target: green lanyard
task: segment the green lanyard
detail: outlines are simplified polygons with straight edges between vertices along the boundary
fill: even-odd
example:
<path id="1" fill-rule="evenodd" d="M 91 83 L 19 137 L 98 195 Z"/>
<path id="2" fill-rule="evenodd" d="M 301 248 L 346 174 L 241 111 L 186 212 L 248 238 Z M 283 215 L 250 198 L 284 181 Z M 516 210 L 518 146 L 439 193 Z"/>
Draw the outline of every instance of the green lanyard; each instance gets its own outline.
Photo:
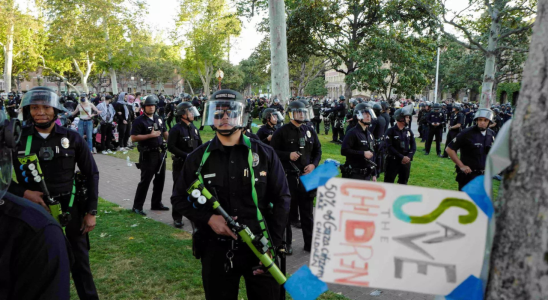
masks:
<path id="1" fill-rule="evenodd" d="M 260 210 L 258 206 L 258 202 L 257 193 L 255 187 L 255 179 L 253 167 L 253 156 L 251 148 L 251 144 L 250 139 L 246 136 L 242 134 L 244 142 L 249 149 L 248 154 L 248 161 L 251 177 L 252 193 L 252 197 L 257 209 L 257 218 L 259 222 L 262 232 L 263 230 L 263 235 L 268 241 L 268 245 L 271 250 L 274 256 L 274 251 L 270 240 L 264 219 Z M 196 173 L 201 183 L 204 184 L 204 181 L 201 172 L 203 166 L 207 160 L 210 154 L 209 148 L 210 144 L 209 144 L 203 156 L 199 167 L 197 173 Z"/>
<path id="2" fill-rule="evenodd" d="M 31 133 L 27 138 L 27 142 L 25 150 L 25 156 L 29 156 L 31 148 L 33 136 Z M 75 188 L 75 182 L 73 179 L 73 186 L 71 194 L 70 202 L 68 207 L 71 208 L 72 208 L 74 201 L 76 189 Z"/>

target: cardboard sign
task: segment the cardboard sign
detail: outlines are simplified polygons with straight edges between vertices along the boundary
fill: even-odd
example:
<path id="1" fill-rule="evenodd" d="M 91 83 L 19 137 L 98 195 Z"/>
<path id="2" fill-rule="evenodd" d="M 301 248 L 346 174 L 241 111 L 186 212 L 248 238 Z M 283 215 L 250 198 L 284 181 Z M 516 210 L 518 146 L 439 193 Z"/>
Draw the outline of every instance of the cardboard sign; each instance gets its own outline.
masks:
<path id="1" fill-rule="evenodd" d="M 448 295 L 470 276 L 480 277 L 485 251 L 489 218 L 466 193 L 454 191 L 335 178 L 331 178 L 325 185 L 318 188 L 316 203 L 311 257 L 309 266 L 313 274 L 323 281 L 337 284 L 390 289 L 437 295 Z"/>

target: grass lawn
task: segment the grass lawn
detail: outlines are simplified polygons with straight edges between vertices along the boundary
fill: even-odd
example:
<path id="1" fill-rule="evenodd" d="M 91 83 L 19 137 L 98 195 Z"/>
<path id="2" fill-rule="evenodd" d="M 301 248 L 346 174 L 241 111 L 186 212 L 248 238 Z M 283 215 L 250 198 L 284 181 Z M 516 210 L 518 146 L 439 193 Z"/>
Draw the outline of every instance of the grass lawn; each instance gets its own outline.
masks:
<path id="1" fill-rule="evenodd" d="M 98 223 L 90 238 L 92 247 L 90 257 L 95 280 L 101 299 L 204 299 L 201 278 L 201 263 L 192 256 L 190 234 L 156 221 L 138 216 L 116 205 L 101 199 L 99 205 Z M 411 168 L 410 185 L 457 190 L 454 165 L 450 159 L 443 159 L 432 154 L 428 157 L 423 154 L 424 144 L 417 141 L 417 151 Z M 340 146 L 330 143 L 331 135 L 319 135 L 322 146 L 322 161 L 328 158 L 344 163 L 344 158 L 340 154 Z M 128 155 L 133 162 L 138 161 L 138 153 L 136 149 L 124 154 L 117 152 L 115 156 L 125 159 Z M 200 133 L 204 142 L 212 138 L 214 133 L 209 127 Z M 319 299 L 347 299 L 332 292 L 327 292 Z M 239 299 L 246 299 L 245 286 L 241 283 Z M 167 169 L 173 168 L 171 158 L 168 154 Z M 498 190 L 499 182 L 495 182 L 495 194 Z M 73 287 L 72 298 L 78 299 Z M 253 131 L 258 131 L 254 126 Z"/>

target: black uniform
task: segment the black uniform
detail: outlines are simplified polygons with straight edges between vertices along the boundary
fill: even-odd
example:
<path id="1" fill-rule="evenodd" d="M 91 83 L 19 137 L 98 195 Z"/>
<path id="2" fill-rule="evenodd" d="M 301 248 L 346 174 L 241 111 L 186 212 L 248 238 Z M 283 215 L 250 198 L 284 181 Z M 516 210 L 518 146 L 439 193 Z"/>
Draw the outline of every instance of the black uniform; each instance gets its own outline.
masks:
<path id="1" fill-rule="evenodd" d="M 454 126 L 458 124 L 461 124 L 461 128 L 454 129 L 450 129 L 447 134 L 446 139 L 445 148 L 447 148 L 448 143 L 454 139 L 461 131 L 464 123 L 464 116 L 463 114 L 459 112 L 455 113 L 453 112 L 450 117 L 449 124 L 450 126 Z M 448 156 L 444 148 L 444 152 L 443 156 L 446 157 Z"/>
<path id="2" fill-rule="evenodd" d="M 460 159 L 463 164 L 471 169 L 473 173 L 466 174 L 456 167 L 457 174 L 456 179 L 460 191 L 468 183 L 476 177 L 484 174 L 486 159 L 489 152 L 495 139 L 495 134 L 491 129 L 487 129 L 484 136 L 476 125 L 464 130 L 448 143 L 448 147 L 455 151 L 460 150 Z"/>
<path id="3" fill-rule="evenodd" d="M 172 102 L 166 104 L 165 111 L 167 117 L 166 118 L 167 129 L 171 130 L 173 126 L 173 120 L 175 116 L 175 112 L 176 108 L 175 104 Z"/>
<path id="4" fill-rule="evenodd" d="M 335 118 L 332 128 L 333 126 L 333 142 L 342 141 L 344 137 L 344 121 L 346 113 L 346 107 L 344 103 L 340 103 L 335 107 L 325 112 L 328 113 L 333 113 Z"/>
<path id="5" fill-rule="evenodd" d="M 348 178 L 364 180 L 370 180 L 372 176 L 377 176 L 376 169 L 367 161 L 375 161 L 376 156 L 375 155 L 369 160 L 365 159 L 364 152 L 369 151 L 375 154 L 375 140 L 373 135 L 366 127 L 365 131 L 359 123 L 351 130 L 349 130 L 345 136 L 341 149 L 341 155 L 346 156 L 346 163 L 341 167 L 343 178 Z"/>
<path id="6" fill-rule="evenodd" d="M 396 176 L 398 176 L 398 184 L 407 184 L 410 174 L 411 162 L 402 165 L 402 160 L 405 156 L 409 157 L 412 162 L 413 156 L 416 150 L 416 146 L 413 133 L 407 126 L 401 131 L 397 125 L 388 129 L 386 136 L 386 145 L 388 153 L 386 161 L 386 166 L 384 182 L 394 183 Z"/>
<path id="7" fill-rule="evenodd" d="M 358 123 L 357 117 L 356 119 L 353 114 L 354 110 L 355 109 L 351 108 L 347 111 L 345 118 L 347 119 L 345 120 L 351 120 L 349 121 L 345 131 L 345 135 L 349 130 L 355 128 L 355 127 Z"/>
<path id="8" fill-rule="evenodd" d="M 191 121 L 188 125 L 182 121 L 174 126 L 169 132 L 167 147 L 172 154 L 173 166 L 172 175 L 174 184 L 177 182 L 183 167 L 185 161 L 188 155 L 202 144 L 201 137 L 197 129 Z M 182 221 L 182 215 L 174 209 L 172 213 L 173 220 L 178 221 Z"/>
<path id="9" fill-rule="evenodd" d="M 375 140 L 375 147 L 374 147 L 376 155 L 374 160 L 377 165 L 376 172 L 378 177 L 383 171 L 385 147 L 384 146 L 385 134 L 388 123 L 383 117 L 379 117 L 375 120 L 374 120 L 370 128 L 371 133 L 372 133 Z"/>
<path id="10" fill-rule="evenodd" d="M 122 101 L 123 102 L 117 102 L 113 104 L 116 114 L 114 119 L 118 126 L 117 126 L 119 137 L 119 143 L 120 147 L 127 147 L 129 136 L 129 128 L 130 124 L 129 122 L 130 114 L 129 109 L 126 105 L 126 103 Z M 127 124 L 123 124 L 125 120 Z M 121 98 L 123 99 L 123 95 Z"/>
<path id="11" fill-rule="evenodd" d="M 70 267 L 67 250 L 67 245 L 61 228 L 58 222 L 40 206 L 28 200 L 7 193 L 0 201 L 0 270 L 2 270 L 0 277 L 0 299 L 70 299 L 70 286 L 69 277 Z"/>
<path id="12" fill-rule="evenodd" d="M 314 118 L 311 120 L 314 126 L 314 130 L 318 133 L 320 132 L 320 128 L 321 120 L 320 115 L 321 117 L 321 105 L 318 103 L 313 105 Z"/>
<path id="13" fill-rule="evenodd" d="M 393 117 L 396 110 L 396 108 L 392 107 L 390 107 L 389 110 L 389 114 L 390 118 L 389 123 L 390 123 L 390 127 L 393 127 L 394 125 L 394 121 L 395 123 L 394 117 Z"/>
<path id="14" fill-rule="evenodd" d="M 386 123 L 385 130 L 385 134 L 386 132 L 389 128 L 391 123 L 391 118 L 389 114 L 385 111 L 386 112 L 383 112 L 380 116 L 385 119 L 385 125 Z"/>
<path id="15" fill-rule="evenodd" d="M 278 299 L 280 287 L 270 274 L 254 276 L 252 268 L 259 265 L 259 260 L 240 239 L 236 244 L 237 250 L 233 250 L 233 268 L 227 273 L 224 266 L 227 261 L 227 252 L 232 249 L 232 238 L 215 234 L 208 224 L 214 211 L 194 208 L 188 200 L 187 188 L 198 178 L 196 174 L 206 149 L 211 153 L 201 170 L 205 187 L 214 195 L 227 213 L 238 218 L 238 222 L 249 227 L 253 233 L 260 234 L 261 230 L 257 217 L 257 207 L 253 201 L 250 171 L 248 160 L 250 148 L 254 156 L 253 168 L 258 206 L 265 218 L 274 247 L 281 246 L 289 208 L 290 197 L 282 166 L 273 149 L 257 140 L 251 139 L 251 148 L 247 147 L 241 138 L 239 145 L 227 147 L 222 145 L 218 138 L 214 137 L 189 155 L 174 189 L 172 200 L 175 209 L 194 223 L 200 235 L 198 245 L 202 266 L 202 278 L 206 299 L 237 299 L 240 277 L 245 277 L 248 299 Z"/>
<path id="16" fill-rule="evenodd" d="M 259 140 L 268 145 L 270 145 L 270 141 L 268 140 L 268 136 L 273 135 L 276 130 L 276 128 L 272 127 L 267 123 L 260 127 L 257 133 L 257 136 Z"/>
<path id="17" fill-rule="evenodd" d="M 8 104 L 7 111 L 10 118 L 10 119 L 14 119 L 17 118 L 18 114 L 15 110 L 16 110 L 18 106 L 15 97 L 11 97 L 13 98 L 9 99 Z M 13 108 L 8 106 L 12 106 L 13 104 Z"/>
<path id="18" fill-rule="evenodd" d="M 494 119 L 495 126 L 491 128 L 490 129 L 494 131 L 495 136 L 499 134 L 498 133 L 500 130 L 504 121 L 503 120 L 499 115 L 500 114 L 495 114 Z"/>
<path id="19" fill-rule="evenodd" d="M 442 139 L 443 124 L 445 124 L 445 119 L 444 115 L 441 111 L 432 111 L 427 115 L 426 120 L 428 127 L 428 133 L 427 140 L 425 146 L 425 150 L 427 155 L 429 154 L 434 136 L 436 140 L 436 151 L 437 155 L 441 155 L 441 147 L 440 147 Z M 433 125 L 437 123 L 437 126 Z"/>
<path id="20" fill-rule="evenodd" d="M 150 134 L 153 129 L 162 133 L 156 138 L 152 138 L 138 142 L 138 149 L 140 153 L 139 158 L 139 167 L 141 171 L 141 178 L 136 191 L 133 207 L 135 209 L 142 210 L 150 183 L 154 177 L 154 183 L 151 205 L 151 209 L 159 209 L 163 207 L 162 200 L 162 194 L 164 186 L 165 176 L 165 170 L 166 164 L 162 162 L 165 152 L 165 145 L 163 145 L 163 135 L 166 131 L 165 125 L 161 118 L 155 114 L 151 120 L 145 113 L 135 120 L 132 126 L 132 130 L 131 135 L 143 135 Z"/>
<path id="21" fill-rule="evenodd" d="M 269 107 L 275 109 L 281 113 L 283 116 L 284 110 L 283 106 L 279 103 L 275 104 L 273 104 Z"/>
<path id="22" fill-rule="evenodd" d="M 29 152 L 38 154 L 40 167 L 43 173 L 45 182 L 51 196 L 60 202 L 63 210 L 71 213 L 72 219 L 65 228 L 66 236 L 71 246 L 75 261 L 72 267 L 72 276 L 80 299 L 99 299 L 93 279 L 89 263 L 89 240 L 88 235 L 82 235 L 80 230 L 84 215 L 97 209 L 99 172 L 87 144 L 77 132 L 55 125 L 49 136 L 45 139 L 37 132 L 33 126 L 24 129 L 17 149 L 23 156 L 28 140 L 28 136 L 32 135 L 32 144 Z M 76 165 L 87 181 L 88 199 L 86 203 L 74 203 L 73 207 L 69 209 L 69 205 L 74 182 L 74 177 Z M 13 164 L 17 177 L 17 183 L 13 182 L 8 190 L 15 195 L 23 197 L 25 190 L 41 191 L 38 183 L 26 183 L 20 169 L 19 160 L 14 155 Z M 41 148 L 50 148 L 53 153 L 53 159 L 47 160 L 40 153 Z"/>
<path id="23" fill-rule="evenodd" d="M 474 117 L 474 109 L 472 108 L 467 108 L 465 111 L 468 113 L 466 114 L 465 115 L 465 128 L 470 127 L 472 124 Z"/>
<path id="24" fill-rule="evenodd" d="M 286 174 L 291 194 L 291 202 L 290 219 L 296 222 L 300 213 L 305 249 L 310 250 L 312 241 L 313 221 L 313 200 L 315 196 L 315 191 L 306 192 L 304 186 L 300 180 L 300 176 L 304 173 L 304 169 L 307 165 L 312 164 L 317 167 L 321 159 L 321 145 L 315 131 L 304 124 L 297 128 L 293 123 L 288 123 L 275 132 L 271 140 L 271 145 L 276 151 L 281 161 Z M 286 241 L 291 245 L 292 237 L 290 222 L 288 222 Z M 299 152 L 303 155 L 295 161 L 290 160 L 290 152 Z"/>

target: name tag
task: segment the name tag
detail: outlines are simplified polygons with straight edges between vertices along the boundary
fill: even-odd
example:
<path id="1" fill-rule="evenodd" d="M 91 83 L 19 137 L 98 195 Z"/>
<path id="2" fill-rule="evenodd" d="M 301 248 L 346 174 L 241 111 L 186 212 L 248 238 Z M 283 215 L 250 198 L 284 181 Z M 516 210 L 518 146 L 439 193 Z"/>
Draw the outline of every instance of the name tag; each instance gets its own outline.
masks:
<path id="1" fill-rule="evenodd" d="M 204 175 L 204 178 L 209 178 L 216 177 L 216 173 L 212 173 L 214 174 L 208 174 Z"/>

